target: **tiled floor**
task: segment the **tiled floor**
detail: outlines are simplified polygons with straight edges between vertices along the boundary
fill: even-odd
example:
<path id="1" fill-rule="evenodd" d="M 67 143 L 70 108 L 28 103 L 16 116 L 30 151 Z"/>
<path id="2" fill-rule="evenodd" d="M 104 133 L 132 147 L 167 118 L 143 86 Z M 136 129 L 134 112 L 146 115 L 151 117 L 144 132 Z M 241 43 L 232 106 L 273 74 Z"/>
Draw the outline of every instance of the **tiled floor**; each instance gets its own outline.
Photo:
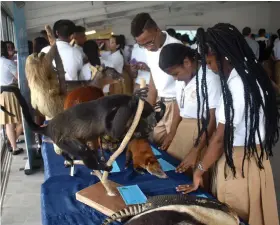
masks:
<path id="1" fill-rule="evenodd" d="M 43 183 L 44 177 L 42 171 L 36 173 L 36 174 L 26 176 L 23 171 L 18 171 L 22 168 L 24 168 L 25 164 L 25 154 L 22 154 L 18 156 L 13 156 L 13 158 L 10 175 L 6 191 L 6 195 L 4 201 L 1 219 L 2 225 L 40 225 L 41 223 L 40 191 L 41 184 Z M 274 152 L 274 156 L 272 159 L 272 164 L 274 175 L 276 190 L 278 201 L 278 208 L 280 209 L 280 145 L 279 141 L 277 146 L 275 146 Z"/>
<path id="2" fill-rule="evenodd" d="M 44 176 L 43 171 L 39 171 L 35 174 L 31 175 L 25 175 L 23 170 L 20 170 L 25 167 L 26 157 L 26 153 L 15 156 L 13 156 L 11 168 L 5 196 L 1 216 L 1 225 L 41 225 L 41 214 L 40 195 L 40 191 L 41 185 L 44 181 Z M 23 143 L 20 147 L 26 147 Z"/>

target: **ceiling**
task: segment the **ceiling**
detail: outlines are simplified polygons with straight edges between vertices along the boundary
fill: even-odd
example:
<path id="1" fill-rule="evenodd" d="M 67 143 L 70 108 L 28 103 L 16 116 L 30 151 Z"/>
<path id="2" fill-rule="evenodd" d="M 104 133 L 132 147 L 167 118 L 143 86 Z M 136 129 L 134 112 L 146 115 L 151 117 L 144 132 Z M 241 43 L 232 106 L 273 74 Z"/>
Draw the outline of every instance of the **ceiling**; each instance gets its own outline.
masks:
<path id="1" fill-rule="evenodd" d="M 39 1 L 25 2 L 25 11 L 27 30 L 29 35 L 36 33 L 43 29 L 46 24 L 53 25 L 54 22 L 60 19 L 68 19 L 73 20 L 76 24 L 84 26 L 89 30 L 101 28 L 119 23 L 122 19 L 131 20 L 138 12 L 159 13 L 169 13 L 176 17 L 178 13 L 178 17 L 182 13 L 191 13 L 197 16 L 199 16 L 205 12 L 225 9 L 231 7 L 235 7 L 248 4 L 257 4 L 253 2 L 192 2 L 148 1 L 143 2 L 137 1 L 73 1 L 69 2 Z"/>

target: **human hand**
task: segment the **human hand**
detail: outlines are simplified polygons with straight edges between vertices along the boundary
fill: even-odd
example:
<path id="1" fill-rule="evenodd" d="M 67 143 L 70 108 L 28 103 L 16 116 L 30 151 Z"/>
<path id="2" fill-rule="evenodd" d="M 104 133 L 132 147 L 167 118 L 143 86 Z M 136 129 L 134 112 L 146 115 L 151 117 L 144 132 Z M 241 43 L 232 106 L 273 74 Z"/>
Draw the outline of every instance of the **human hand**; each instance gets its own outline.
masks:
<path id="1" fill-rule="evenodd" d="M 147 65 L 146 63 L 140 62 L 136 64 L 138 65 L 137 66 L 139 70 L 148 71 L 150 71 L 150 69 Z"/>
<path id="2" fill-rule="evenodd" d="M 202 173 L 200 171 L 196 170 L 193 175 L 193 182 L 192 184 L 182 185 L 178 185 L 180 186 L 176 187 L 176 191 L 179 192 L 183 192 L 181 193 L 186 194 L 197 190 L 200 184 L 202 187 L 203 185 Z"/>
<path id="3" fill-rule="evenodd" d="M 198 154 L 198 150 L 194 148 L 192 148 L 190 152 L 185 156 L 183 160 L 180 164 L 176 169 L 177 174 L 178 173 L 182 173 L 186 171 L 191 167 L 194 168 L 195 166 Z"/>
<path id="4" fill-rule="evenodd" d="M 138 66 L 135 64 L 130 64 L 130 68 L 132 72 L 137 74 L 138 70 Z"/>
<path id="5" fill-rule="evenodd" d="M 167 150 L 171 143 L 175 135 L 173 132 L 169 132 L 171 133 L 168 133 L 165 137 L 163 142 L 160 148 L 162 150 Z"/>

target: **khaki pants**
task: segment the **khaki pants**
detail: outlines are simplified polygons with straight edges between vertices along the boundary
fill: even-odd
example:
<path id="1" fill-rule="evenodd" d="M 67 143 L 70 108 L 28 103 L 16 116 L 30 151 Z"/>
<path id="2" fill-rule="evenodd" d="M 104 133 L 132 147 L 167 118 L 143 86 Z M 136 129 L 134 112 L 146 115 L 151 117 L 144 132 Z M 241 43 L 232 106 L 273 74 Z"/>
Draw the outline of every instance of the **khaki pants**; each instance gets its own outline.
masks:
<path id="1" fill-rule="evenodd" d="M 234 164 L 236 168 L 236 178 L 234 178 L 232 172 L 226 163 L 225 154 L 220 158 L 216 164 L 213 176 L 213 184 L 212 188 L 218 199 L 220 201 L 227 204 L 235 210 L 240 217 L 251 225 L 279 225 L 278 215 L 275 191 L 273 177 L 270 162 L 269 160 L 264 160 L 263 163 L 264 169 L 260 170 L 257 165 L 255 158 L 253 157 L 249 160 L 245 158 L 244 169 L 244 174 L 245 178 L 242 177 L 242 163 L 244 152 L 244 147 L 234 147 L 233 158 Z"/>
<path id="2" fill-rule="evenodd" d="M 182 119 L 177 129 L 176 134 L 169 147 L 167 151 L 170 155 L 179 160 L 182 161 L 184 158 L 189 152 L 194 145 L 195 142 L 197 137 L 197 120 L 195 119 Z"/>
<path id="3" fill-rule="evenodd" d="M 169 102 L 164 102 L 164 103 L 166 106 L 166 110 L 164 116 L 154 129 L 153 135 L 153 139 L 154 143 L 160 146 L 163 142 L 164 139 L 166 135 L 170 132 L 173 119 L 174 110 L 176 102 L 177 101 L 171 101 Z"/>

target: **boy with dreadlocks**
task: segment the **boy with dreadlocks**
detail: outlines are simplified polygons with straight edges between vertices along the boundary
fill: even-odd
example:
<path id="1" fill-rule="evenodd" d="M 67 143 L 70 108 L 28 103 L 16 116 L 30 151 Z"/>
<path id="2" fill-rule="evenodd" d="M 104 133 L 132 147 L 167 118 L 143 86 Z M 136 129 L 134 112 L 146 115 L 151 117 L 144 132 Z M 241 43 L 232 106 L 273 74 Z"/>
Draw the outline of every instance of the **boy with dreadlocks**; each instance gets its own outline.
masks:
<path id="1" fill-rule="evenodd" d="M 205 69 L 207 63 L 209 68 L 220 76 L 222 92 L 220 104 L 216 111 L 217 129 L 202 159 L 198 164 L 193 174 L 193 184 L 178 186 L 177 190 L 184 193 L 188 193 L 197 189 L 202 179 L 202 174 L 215 164 L 214 173 L 213 192 L 221 202 L 227 203 L 237 212 L 239 216 L 251 225 L 279 225 L 272 170 L 268 156 L 272 156 L 272 148 L 279 139 L 279 114 L 276 103 L 276 96 L 269 78 L 266 74 L 261 64 L 257 61 L 253 52 L 240 32 L 233 26 L 229 24 L 218 24 L 207 30 L 206 37 L 202 29 L 198 29 L 197 40 L 202 59 L 202 65 Z M 202 131 L 206 130 L 207 120 L 202 127 Z M 205 91 L 205 87 L 201 86 L 202 92 Z"/>

